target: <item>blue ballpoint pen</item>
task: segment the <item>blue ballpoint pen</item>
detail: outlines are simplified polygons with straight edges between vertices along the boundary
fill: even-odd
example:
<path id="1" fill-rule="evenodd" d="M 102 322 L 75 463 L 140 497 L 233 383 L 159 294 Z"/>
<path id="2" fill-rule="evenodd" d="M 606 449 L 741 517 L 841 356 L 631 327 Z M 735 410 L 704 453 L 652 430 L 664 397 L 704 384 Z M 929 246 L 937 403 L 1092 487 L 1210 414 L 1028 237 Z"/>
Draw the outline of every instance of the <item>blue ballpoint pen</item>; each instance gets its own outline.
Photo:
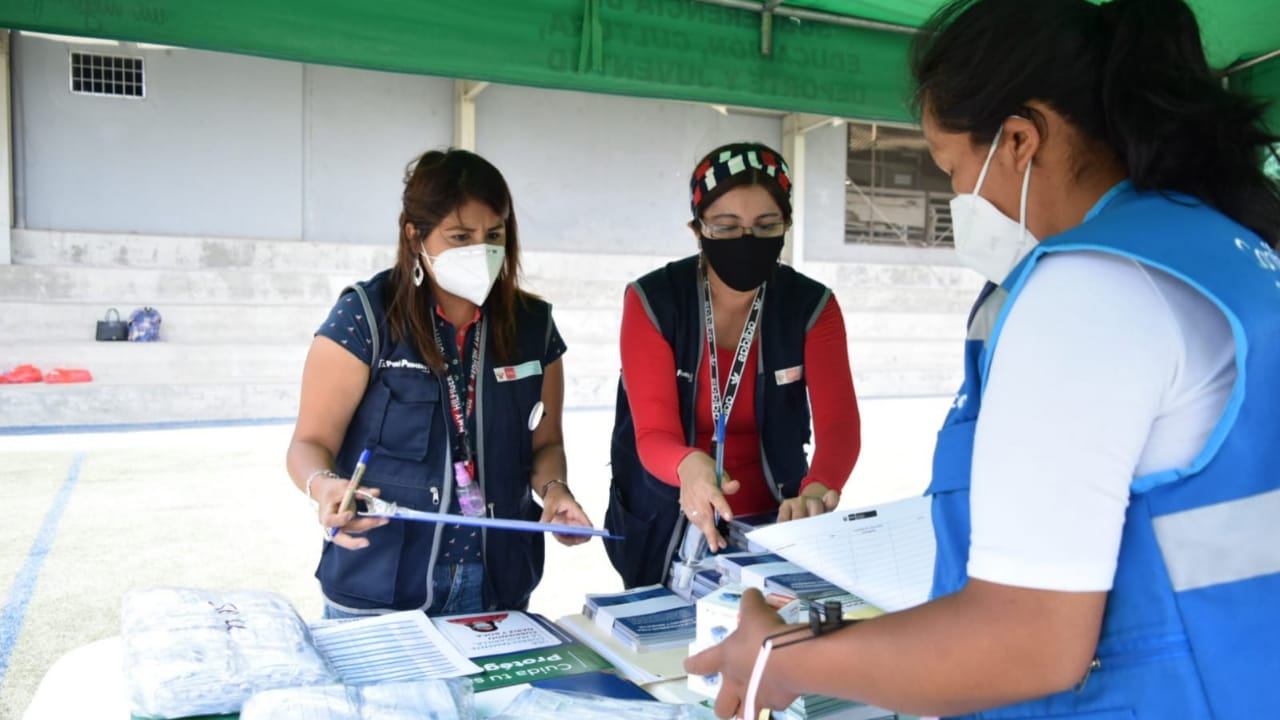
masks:
<path id="1" fill-rule="evenodd" d="M 339 513 L 350 511 L 362 477 L 366 469 L 371 453 L 370 449 L 365 449 L 360 455 L 346 490 L 339 508 Z M 339 527 L 330 527 L 329 532 L 329 538 L 335 537 L 339 531 Z"/>
<path id="2" fill-rule="evenodd" d="M 715 439 L 716 446 L 715 455 L 715 478 L 717 490 L 721 489 L 723 474 L 724 448 L 726 425 L 726 416 L 722 414 L 717 416 L 716 422 Z M 718 511 L 714 511 L 713 521 L 718 527 L 720 520 Z"/>

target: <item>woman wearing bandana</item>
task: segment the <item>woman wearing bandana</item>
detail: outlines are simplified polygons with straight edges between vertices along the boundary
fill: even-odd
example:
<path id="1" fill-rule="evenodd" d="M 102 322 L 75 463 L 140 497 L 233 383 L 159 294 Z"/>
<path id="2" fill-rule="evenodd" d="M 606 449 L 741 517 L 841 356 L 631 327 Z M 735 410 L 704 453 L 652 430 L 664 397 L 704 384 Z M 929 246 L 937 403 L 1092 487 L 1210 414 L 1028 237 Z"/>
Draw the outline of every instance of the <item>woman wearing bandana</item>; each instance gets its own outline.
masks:
<path id="1" fill-rule="evenodd" d="M 423 154 L 407 172 L 395 266 L 345 290 L 317 332 L 304 367 L 299 415 L 286 460 L 291 479 L 315 504 L 326 539 L 316 574 L 324 594 L 326 616 L 335 617 L 414 609 L 441 614 L 524 608 L 543 571 L 543 536 L 516 532 L 490 532 L 475 527 L 360 518 L 340 506 L 360 454 L 370 451 L 360 491 L 417 510 L 590 525 L 568 488 L 561 422 L 564 379 L 560 357 L 566 349 L 552 318 L 550 305 L 518 288 L 519 250 L 516 219 L 507 183 L 495 167 L 472 152 L 452 150 Z M 585 538 L 556 536 L 564 544 L 576 544 Z"/>
<path id="2" fill-rule="evenodd" d="M 951 178 L 957 257 L 991 281 L 975 303 L 966 343 L 966 379 L 938 435 L 930 489 L 937 548 L 931 601 L 816 636 L 807 626 L 791 635 L 755 592 L 744 594 L 738 632 L 685 664 L 690 673 L 722 673 L 717 715 L 752 717 L 759 706 L 782 708 L 803 692 L 845 697 L 910 714 L 992 719 L 1121 720 L 1276 717 L 1280 710 L 1280 535 L 1275 528 L 1280 506 L 1280 392 L 1280 188 L 1261 169 L 1280 139 L 1263 125 L 1263 105 L 1228 89 L 1206 61 L 1195 14 L 1184 0 L 952 0 L 918 34 L 912 67 L 924 134 L 934 160 Z M 1207 21 L 1220 7 L 1196 3 Z"/>
<path id="3" fill-rule="evenodd" d="M 788 168 L 779 153 L 757 143 L 735 143 L 712 150 L 695 168 L 690 181 L 692 218 L 688 224 L 700 253 L 654 271 L 627 286 L 621 332 L 622 371 L 612 445 L 612 484 L 606 526 L 626 539 L 605 542 L 611 560 L 628 587 L 665 581 L 673 561 L 691 561 L 700 537 L 713 552 L 727 547 L 720 520 L 776 510 L 779 522 L 834 510 L 860 449 L 859 420 L 840 308 L 830 289 L 778 262 L 792 220 Z M 811 416 L 816 437 L 812 467 L 806 458 Z"/>

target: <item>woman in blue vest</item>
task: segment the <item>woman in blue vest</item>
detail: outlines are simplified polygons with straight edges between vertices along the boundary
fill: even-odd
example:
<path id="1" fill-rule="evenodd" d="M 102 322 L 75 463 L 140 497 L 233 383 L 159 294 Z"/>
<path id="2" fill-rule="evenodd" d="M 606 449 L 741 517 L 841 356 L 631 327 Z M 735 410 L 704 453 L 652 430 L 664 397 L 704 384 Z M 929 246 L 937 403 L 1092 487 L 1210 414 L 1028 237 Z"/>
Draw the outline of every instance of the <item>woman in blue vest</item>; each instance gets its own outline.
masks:
<path id="1" fill-rule="evenodd" d="M 778 262 L 791 217 L 789 170 L 780 154 L 758 143 L 733 143 L 713 150 L 696 166 L 690 181 L 691 229 L 701 252 L 652 272 L 629 285 L 625 297 L 621 336 L 622 371 L 612 446 L 612 483 L 607 526 L 621 531 L 626 540 L 605 542 L 609 557 L 628 587 L 663 582 L 674 559 L 692 559 L 694 543 L 679 551 L 680 540 L 702 535 L 713 552 L 727 543 L 714 518 L 767 512 L 785 520 L 833 510 L 859 453 L 859 422 L 840 307 L 828 288 Z M 812 467 L 806 460 L 811 408 L 816 442 Z"/>
<path id="2" fill-rule="evenodd" d="M 286 463 L 293 481 L 315 504 L 326 538 L 317 572 L 330 617 L 420 608 L 431 614 L 525 608 L 543 570 L 543 537 L 527 533 L 480 530 L 474 527 L 358 518 L 339 507 L 358 459 L 366 448 L 371 453 L 361 485 L 367 493 L 412 509 L 590 525 L 568 488 L 561 426 L 564 344 L 552 319 L 550 305 L 518 288 L 519 250 L 516 219 L 508 186 L 497 169 L 478 155 L 461 150 L 427 152 L 412 165 L 406 177 L 395 266 L 345 291 L 317 332 L 304 367 L 300 408 Z M 582 540 L 558 536 L 567 545 Z"/>
<path id="3" fill-rule="evenodd" d="M 782 629 L 754 595 L 747 597 L 740 631 L 722 646 L 688 661 L 690 671 L 726 673 L 716 711 L 726 717 L 745 705 L 784 706 L 799 693 L 837 695 L 916 714 L 997 718 L 1273 718 L 1280 709 L 1280 538 L 1275 519 L 1280 511 L 1280 255 L 1280 190 L 1260 169 L 1277 138 L 1263 127 L 1261 104 L 1229 91 L 1207 65 L 1194 12 L 1181 0 L 962 0 L 941 8 L 918 41 L 913 67 L 925 135 L 936 163 L 952 177 L 956 250 L 962 260 L 992 281 L 973 311 L 967 348 L 967 378 L 938 437 L 931 494 L 938 549 L 931 602 L 831 632 L 799 645 L 762 651 L 762 639 Z"/>

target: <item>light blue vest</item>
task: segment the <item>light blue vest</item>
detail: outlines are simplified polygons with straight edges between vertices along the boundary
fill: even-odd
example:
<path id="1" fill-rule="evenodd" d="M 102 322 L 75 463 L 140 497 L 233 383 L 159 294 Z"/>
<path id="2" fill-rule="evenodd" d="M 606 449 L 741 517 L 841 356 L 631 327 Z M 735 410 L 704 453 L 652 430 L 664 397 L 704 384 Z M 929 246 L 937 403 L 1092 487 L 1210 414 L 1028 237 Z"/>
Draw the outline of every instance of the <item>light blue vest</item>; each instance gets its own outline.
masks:
<path id="1" fill-rule="evenodd" d="M 933 596 L 955 592 L 965 584 L 970 535 L 969 494 L 973 439 L 984 386 L 1003 323 L 1036 262 L 1050 253 L 1090 250 L 1126 256 L 1181 279 L 1213 301 L 1228 317 L 1236 342 L 1238 377 L 1225 411 L 1201 452 L 1188 467 L 1166 469 L 1133 480 L 1113 588 L 1109 594 L 1094 667 L 1078 687 L 1039 700 L 977 714 L 983 718 L 1224 718 L 1280 717 L 1280 529 L 1280 427 L 1280 257 L 1251 231 L 1189 198 L 1137 192 L 1125 181 L 1103 197 L 1080 226 L 1040 243 L 997 290 L 975 312 L 966 346 L 966 379 L 938 437 L 930 493 L 938 541 Z"/>

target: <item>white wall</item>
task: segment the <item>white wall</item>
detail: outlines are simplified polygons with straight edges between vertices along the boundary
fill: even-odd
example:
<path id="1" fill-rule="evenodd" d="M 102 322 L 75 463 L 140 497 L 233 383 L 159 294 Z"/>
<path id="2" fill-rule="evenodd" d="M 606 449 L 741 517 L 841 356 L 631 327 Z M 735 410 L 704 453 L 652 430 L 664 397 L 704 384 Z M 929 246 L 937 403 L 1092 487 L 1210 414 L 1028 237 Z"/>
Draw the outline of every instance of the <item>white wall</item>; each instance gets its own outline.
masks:
<path id="1" fill-rule="evenodd" d="M 445 79 L 309 65 L 303 68 L 304 84 L 303 188 L 304 206 L 302 237 L 308 240 L 385 244 L 395 243 L 404 173 L 409 162 L 426 150 L 448 146 L 452 136 L 452 82 Z"/>
<path id="2" fill-rule="evenodd" d="M 300 170 L 301 65 L 225 54 L 180 50 L 128 50 L 106 45 L 72 45 L 16 34 L 14 72 L 15 142 L 21 155 L 14 167 L 21 188 L 19 214 L 26 228 L 148 233 L 203 234 L 274 238 L 297 237 L 301 213 Z M 121 53 L 144 58 L 147 97 L 141 100 L 70 94 L 68 54 L 72 48 L 89 52 Z"/>
<path id="3" fill-rule="evenodd" d="M 688 179 L 695 165 L 712 148 L 731 141 L 757 140 L 778 148 L 781 143 L 781 121 L 775 117 L 720 113 L 703 105 L 493 85 L 477 98 L 477 151 L 492 160 L 506 174 L 515 198 L 523 241 L 532 249 L 665 255 L 691 254 L 697 247 L 687 226 L 690 216 Z"/>
<path id="4" fill-rule="evenodd" d="M 805 217 L 804 259 L 808 261 L 836 261 L 844 259 L 848 252 L 844 242 L 845 232 L 845 188 L 847 144 L 847 127 L 843 124 L 836 126 L 824 126 L 805 133 Z"/>
<path id="5" fill-rule="evenodd" d="M 451 82 L 443 79 L 315 66 L 183 49 L 143 49 L 94 44 L 72 44 L 18 34 L 14 36 L 15 185 L 19 220 L 26 228 L 373 243 L 393 242 L 405 166 L 425 149 L 447 146 L 452 135 Z M 68 54 L 73 51 L 140 56 L 145 60 L 146 98 L 134 99 L 73 95 L 68 88 Z"/>
<path id="6" fill-rule="evenodd" d="M 201 51 L 74 43 L 17 34 L 13 36 L 14 189 L 16 225 L 31 229 L 392 244 L 405 166 L 425 149 L 448 147 L 453 137 L 453 82 L 447 79 L 326 67 Z M 713 147 L 730 141 L 756 140 L 781 148 L 782 122 L 778 114 L 721 113 L 705 105 L 497 85 L 491 85 L 477 97 L 477 150 L 498 165 L 512 186 L 526 247 L 536 250 L 677 256 L 694 251 L 695 242 L 688 230 L 688 176 L 696 162 Z M 844 243 L 846 128 L 823 126 L 806 135 L 805 260 L 830 261 L 912 262 L 913 250 L 894 249 L 891 257 Z M 68 55 L 73 50 L 144 57 L 147 98 L 139 100 L 71 95 L 68 86 Z"/>

